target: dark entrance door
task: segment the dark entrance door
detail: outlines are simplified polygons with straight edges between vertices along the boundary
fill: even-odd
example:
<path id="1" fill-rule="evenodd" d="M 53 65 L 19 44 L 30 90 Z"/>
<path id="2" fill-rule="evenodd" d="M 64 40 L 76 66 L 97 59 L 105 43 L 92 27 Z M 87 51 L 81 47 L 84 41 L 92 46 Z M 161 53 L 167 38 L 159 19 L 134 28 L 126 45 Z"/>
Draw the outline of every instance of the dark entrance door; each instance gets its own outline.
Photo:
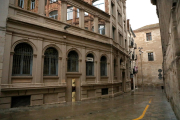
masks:
<path id="1" fill-rule="evenodd" d="M 131 90 L 134 90 L 134 87 L 133 78 L 131 78 Z"/>

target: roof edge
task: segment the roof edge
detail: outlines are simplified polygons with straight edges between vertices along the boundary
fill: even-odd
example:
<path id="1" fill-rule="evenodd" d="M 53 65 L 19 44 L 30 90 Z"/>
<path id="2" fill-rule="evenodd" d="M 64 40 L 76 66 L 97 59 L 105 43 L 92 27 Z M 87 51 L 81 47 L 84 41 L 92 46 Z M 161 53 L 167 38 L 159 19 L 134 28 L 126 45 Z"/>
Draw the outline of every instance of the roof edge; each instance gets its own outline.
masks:
<path id="1" fill-rule="evenodd" d="M 156 0 L 151 0 L 151 3 L 154 5 L 156 5 Z"/>

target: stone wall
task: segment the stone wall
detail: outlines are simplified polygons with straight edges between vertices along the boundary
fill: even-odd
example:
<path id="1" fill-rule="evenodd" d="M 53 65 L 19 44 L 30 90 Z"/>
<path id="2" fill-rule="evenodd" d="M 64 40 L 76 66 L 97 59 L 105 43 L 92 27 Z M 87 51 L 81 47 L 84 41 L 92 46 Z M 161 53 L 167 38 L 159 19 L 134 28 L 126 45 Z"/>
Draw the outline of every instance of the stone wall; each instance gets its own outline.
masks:
<path id="1" fill-rule="evenodd" d="M 160 86 L 163 84 L 163 80 L 159 80 L 158 77 L 158 69 L 162 69 L 162 61 L 163 63 L 162 54 L 162 48 L 161 43 L 160 30 L 157 26 L 156 28 L 147 29 L 137 30 L 134 31 L 136 35 L 135 42 L 136 44 L 137 42 L 137 47 L 143 47 L 142 52 L 143 50 L 142 57 L 142 66 L 143 78 L 143 82 L 144 86 Z M 139 54 L 139 49 L 136 50 L 136 51 L 138 58 L 138 74 L 137 79 L 138 79 L 137 83 L 139 87 L 140 86 L 142 85 L 142 81 L 141 64 L 141 58 Z M 153 51 L 154 61 L 148 61 L 148 53 Z M 147 41 L 146 38 L 146 33 L 150 33 L 151 31 L 152 39 L 151 41 Z M 149 27 L 151 27 L 150 25 Z"/>
<path id="2" fill-rule="evenodd" d="M 178 0 L 151 0 L 151 1 L 157 8 L 157 12 L 159 19 L 160 23 L 161 37 L 163 52 L 163 62 L 164 82 L 167 98 L 170 102 L 172 107 L 175 112 L 175 113 L 179 120 L 180 118 L 180 93 L 180 46 L 180 1 Z"/>

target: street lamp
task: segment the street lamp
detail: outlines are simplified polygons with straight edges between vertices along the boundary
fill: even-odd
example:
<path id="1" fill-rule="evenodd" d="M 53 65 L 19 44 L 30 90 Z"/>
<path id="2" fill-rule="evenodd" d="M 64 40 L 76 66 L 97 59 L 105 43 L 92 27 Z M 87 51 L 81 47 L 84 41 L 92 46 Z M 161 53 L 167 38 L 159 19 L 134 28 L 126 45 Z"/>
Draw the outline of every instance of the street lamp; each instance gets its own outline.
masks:
<path id="1" fill-rule="evenodd" d="M 142 88 L 143 86 L 143 77 L 142 64 L 142 58 L 141 54 L 143 53 L 142 49 L 144 48 L 142 47 L 137 48 L 139 49 L 139 52 L 141 60 L 141 68 L 142 80 Z M 143 90 L 144 92 L 144 89 Z"/>

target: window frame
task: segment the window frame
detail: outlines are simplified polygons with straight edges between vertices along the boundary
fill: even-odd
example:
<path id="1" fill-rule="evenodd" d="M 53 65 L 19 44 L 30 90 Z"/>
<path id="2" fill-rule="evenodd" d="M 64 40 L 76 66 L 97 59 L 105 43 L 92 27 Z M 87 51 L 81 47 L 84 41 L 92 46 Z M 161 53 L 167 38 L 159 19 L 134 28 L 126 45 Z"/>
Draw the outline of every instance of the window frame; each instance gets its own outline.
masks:
<path id="1" fill-rule="evenodd" d="M 67 72 L 79 72 L 79 56 L 77 52 L 75 51 L 71 51 L 70 51 L 68 55 L 67 66 Z M 72 66 L 73 68 L 72 64 L 75 62 L 76 63 L 75 68 L 77 70 L 73 70 Z M 71 54 L 71 58 L 70 56 L 70 52 L 72 54 L 74 52 L 74 54 L 76 54 L 73 58 Z"/>
<path id="2" fill-rule="evenodd" d="M 49 14 L 49 17 L 50 18 L 57 20 L 58 18 L 58 14 L 58 10 L 54 10 L 55 11 L 51 11 Z M 50 14 L 51 13 L 55 12 L 56 11 L 57 13 L 57 14 L 51 15 Z"/>
<path id="3" fill-rule="evenodd" d="M 86 76 L 94 76 L 94 55 L 90 53 L 90 54 L 87 55 L 86 58 L 88 57 L 93 58 L 93 59 L 92 63 L 91 61 L 86 61 Z M 92 75 L 91 73 L 90 75 L 90 72 L 88 72 L 90 68 L 91 70 Z"/>
<path id="4" fill-rule="evenodd" d="M 148 32 L 150 33 L 146 33 L 146 41 L 152 41 L 152 32 Z"/>
<path id="5" fill-rule="evenodd" d="M 50 0 L 51 5 L 53 3 L 55 3 L 59 1 L 57 0 Z"/>
<path id="6" fill-rule="evenodd" d="M 35 4 L 36 0 L 33 1 L 31 0 L 31 10 L 35 9 Z"/>
<path id="7" fill-rule="evenodd" d="M 93 2 L 92 5 L 97 8 L 105 12 L 105 4 L 104 0 L 102 0 L 102 3 L 94 4 L 98 1 Z M 102 10 L 100 6 L 103 5 L 104 5 L 103 8 Z"/>
<path id="8" fill-rule="evenodd" d="M 23 8 L 24 8 L 24 0 L 18 0 L 18 7 Z"/>
<path id="9" fill-rule="evenodd" d="M 114 14 L 114 9 L 115 5 L 111 0 L 111 13 L 114 17 L 115 12 Z"/>
<path id="10" fill-rule="evenodd" d="M 27 43 L 20 43 L 17 45 L 16 46 L 14 50 L 13 60 L 12 67 L 12 76 L 32 76 L 32 72 L 33 60 L 33 50 L 32 46 Z M 26 72 L 28 71 L 29 73 L 23 73 L 24 71 L 24 67 L 26 70 Z M 20 50 L 24 50 L 25 51 L 20 51 Z M 29 70 L 27 69 L 29 66 Z M 16 70 L 19 69 L 19 71 Z M 29 50 L 26 49 L 28 48 Z M 19 52 L 18 50 L 19 48 Z M 28 63 L 27 61 L 28 59 Z M 25 63 L 26 61 L 26 65 Z M 15 64 L 16 63 L 18 64 Z"/>
<path id="11" fill-rule="evenodd" d="M 102 55 L 100 62 L 100 70 L 101 76 L 107 76 L 107 57 L 104 56 L 103 57 Z M 102 59 L 104 57 L 105 59 L 103 62 Z M 103 70 L 103 66 L 104 68 L 106 70 Z"/>
<path id="12" fill-rule="evenodd" d="M 50 47 L 46 49 L 44 53 L 44 65 L 43 72 L 43 76 L 58 76 L 58 52 L 55 48 L 51 47 Z M 55 74 L 52 73 L 52 65 L 51 67 L 52 63 L 52 62 L 54 58 L 54 62 L 55 66 L 54 65 L 55 69 Z M 52 54 L 46 54 L 46 52 L 50 52 L 48 51 L 52 50 L 50 51 L 54 50 L 53 53 L 54 51 L 54 54 L 50 53 Z M 48 72 L 49 73 L 45 73 L 45 68 Z M 48 61 L 48 64 L 45 63 L 45 61 Z M 49 69 L 46 69 L 47 68 Z"/>
<path id="13" fill-rule="evenodd" d="M 148 61 L 154 61 L 154 52 L 148 52 Z"/>
<path id="14" fill-rule="evenodd" d="M 73 18 L 73 6 L 71 6 L 67 8 L 67 20 L 72 20 Z M 69 11 L 68 12 L 68 10 L 69 10 Z"/>
<path id="15" fill-rule="evenodd" d="M 115 40 L 115 33 L 116 29 L 113 25 L 112 27 L 112 39 Z"/>
<path id="16" fill-rule="evenodd" d="M 105 25 L 99 24 L 98 27 L 98 33 L 102 35 L 105 35 Z M 103 26 L 103 28 L 99 28 L 102 26 Z"/>

